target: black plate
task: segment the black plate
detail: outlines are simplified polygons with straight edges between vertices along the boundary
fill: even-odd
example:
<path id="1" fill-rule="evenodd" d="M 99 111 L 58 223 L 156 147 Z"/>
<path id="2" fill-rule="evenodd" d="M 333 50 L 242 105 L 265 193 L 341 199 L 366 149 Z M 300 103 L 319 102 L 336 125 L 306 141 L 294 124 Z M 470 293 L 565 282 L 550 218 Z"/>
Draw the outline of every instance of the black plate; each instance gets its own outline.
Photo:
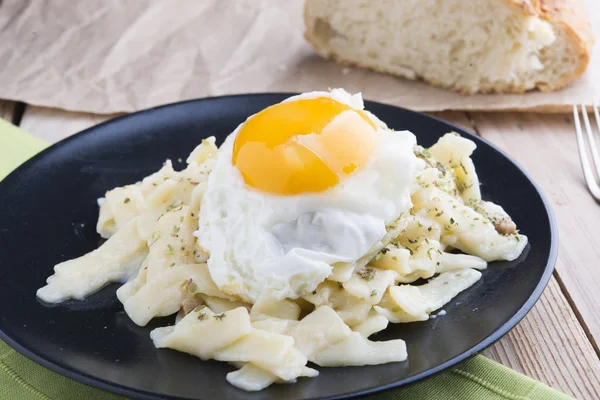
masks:
<path id="1" fill-rule="evenodd" d="M 51 147 L 24 164 L 0 183 L 0 338 L 29 358 L 66 376 L 109 391 L 142 399 L 177 398 L 202 399 L 282 399 L 344 398 L 408 384 L 447 368 L 484 349 L 510 330 L 533 306 L 550 278 L 556 258 L 557 242 L 555 223 L 550 207 L 527 173 L 491 144 L 446 122 L 421 114 L 387 105 L 366 101 L 366 107 L 396 130 L 408 129 L 415 133 L 420 144 L 430 146 L 444 133 L 455 130 L 475 141 L 478 147 L 473 157 L 482 185 L 483 197 L 501 204 L 531 241 L 524 253 L 517 261 L 491 263 L 480 282 L 445 305 L 447 315 L 425 322 L 391 325 L 375 339 L 403 338 L 408 344 L 409 361 L 376 366 L 344 368 L 319 368 L 320 377 L 312 379 L 303 378 L 295 384 L 273 386 L 259 393 L 246 393 L 228 384 L 224 375 L 233 369 L 225 363 L 211 361 L 205 362 L 177 351 L 155 349 L 149 337 L 150 330 L 166 320 L 141 328 L 130 321 L 114 294 L 117 285 L 111 285 L 81 302 L 71 301 L 52 307 L 45 306 L 36 299 L 35 292 L 52 272 L 55 264 L 84 254 L 96 248 L 100 239 L 95 229 L 98 212 L 96 201 L 106 190 L 136 181 L 160 168 L 165 159 L 185 158 L 202 138 L 214 135 L 221 141 L 248 116 L 289 96 L 285 94 L 257 94 L 195 100 L 152 109 L 112 120 L 82 132 Z"/>

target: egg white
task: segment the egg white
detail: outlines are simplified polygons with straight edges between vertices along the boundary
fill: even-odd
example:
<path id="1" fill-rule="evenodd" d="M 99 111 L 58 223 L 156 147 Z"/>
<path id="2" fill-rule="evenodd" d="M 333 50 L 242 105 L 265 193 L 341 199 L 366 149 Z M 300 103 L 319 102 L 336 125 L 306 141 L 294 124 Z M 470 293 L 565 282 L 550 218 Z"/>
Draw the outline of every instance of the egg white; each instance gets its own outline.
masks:
<path id="1" fill-rule="evenodd" d="M 408 131 L 396 132 L 387 129 L 383 123 L 371 114 L 367 113 L 378 127 L 379 138 L 377 146 L 368 163 L 325 192 L 280 196 L 261 192 L 245 185 L 242 175 L 232 163 L 232 147 L 242 124 L 227 138 L 219 150 L 217 160 L 209 177 L 200 212 L 199 228 L 196 233 L 200 246 L 209 251 L 208 267 L 212 278 L 222 291 L 249 302 L 254 302 L 263 292 L 279 298 L 296 298 L 311 291 L 329 275 L 335 262 L 355 262 L 385 235 L 387 225 L 412 206 L 410 198 L 410 186 L 419 163 L 413 152 L 416 137 Z M 361 94 L 351 95 L 339 88 L 330 92 L 311 92 L 292 97 L 284 101 L 323 97 L 329 97 L 357 109 L 363 109 Z"/>

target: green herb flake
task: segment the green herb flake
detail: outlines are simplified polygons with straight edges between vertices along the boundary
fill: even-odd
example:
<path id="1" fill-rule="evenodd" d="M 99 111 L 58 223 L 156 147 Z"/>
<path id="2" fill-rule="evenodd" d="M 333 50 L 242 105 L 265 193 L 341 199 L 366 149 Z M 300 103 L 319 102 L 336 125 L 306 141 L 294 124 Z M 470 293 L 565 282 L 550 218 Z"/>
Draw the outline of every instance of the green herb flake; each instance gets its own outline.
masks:
<path id="1" fill-rule="evenodd" d="M 202 306 L 198 306 L 192 311 L 198 313 L 205 309 L 206 307 L 206 305 L 200 305 Z"/>
<path id="2" fill-rule="evenodd" d="M 174 262 L 170 264 L 170 267 L 174 267 L 175 266 L 175 262 Z"/>
<path id="3" fill-rule="evenodd" d="M 130 198 L 128 197 L 124 199 L 123 203 L 126 204 L 130 202 Z"/>
<path id="4" fill-rule="evenodd" d="M 377 290 L 373 289 L 371 292 L 370 296 L 373 297 L 375 297 L 377 294 Z"/>
<path id="5" fill-rule="evenodd" d="M 418 242 L 418 240 L 416 239 L 408 239 L 408 241 L 409 243 L 414 244 Z"/>
<path id="6" fill-rule="evenodd" d="M 173 229 L 171 235 L 173 237 L 178 237 L 178 234 L 180 230 L 180 227 L 175 225 L 174 224 Z"/>
<path id="7" fill-rule="evenodd" d="M 174 210 L 175 210 L 179 207 L 182 207 L 183 204 L 182 203 L 180 200 L 176 200 L 168 206 L 167 205 L 166 211 L 168 212 Z"/>
<path id="8" fill-rule="evenodd" d="M 446 170 L 444 166 L 439 162 L 437 162 L 436 167 L 441 174 L 443 178 L 444 175 L 445 177 L 446 171 Z"/>
<path id="9" fill-rule="evenodd" d="M 437 217 L 439 217 L 444 214 L 444 211 L 441 211 L 436 214 L 434 215 Z"/>
<path id="10" fill-rule="evenodd" d="M 435 249 L 432 248 L 429 248 L 427 251 L 427 255 L 430 260 L 432 260 L 432 258 L 431 251 Z"/>
<path id="11" fill-rule="evenodd" d="M 214 318 L 220 321 L 222 321 L 226 316 L 225 312 L 223 312 L 223 313 L 215 315 L 214 314 Z"/>
<path id="12" fill-rule="evenodd" d="M 149 247 L 150 246 L 156 242 L 160 237 L 161 236 L 160 231 L 154 231 L 151 236 L 151 242 L 149 243 Z"/>
<path id="13" fill-rule="evenodd" d="M 198 287 L 196 283 L 191 280 L 193 279 L 190 278 L 186 286 L 186 290 L 191 293 L 195 293 L 197 291 Z"/>
<path id="14" fill-rule="evenodd" d="M 358 272 L 357 273 L 361 279 L 362 278 L 363 280 L 370 281 L 374 278 L 375 273 L 373 269 L 371 268 L 365 268 Z"/>
<path id="15" fill-rule="evenodd" d="M 167 247 L 167 249 L 165 253 L 168 256 L 172 256 L 174 253 L 174 249 L 172 245 L 168 244 Z"/>

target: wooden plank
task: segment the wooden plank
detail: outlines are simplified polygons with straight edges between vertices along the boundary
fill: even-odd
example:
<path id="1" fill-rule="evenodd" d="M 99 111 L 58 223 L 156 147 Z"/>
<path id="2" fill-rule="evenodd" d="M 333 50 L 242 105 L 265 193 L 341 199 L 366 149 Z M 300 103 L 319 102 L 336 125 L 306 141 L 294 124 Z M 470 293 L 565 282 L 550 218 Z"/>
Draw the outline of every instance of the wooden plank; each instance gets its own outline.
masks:
<path id="1" fill-rule="evenodd" d="M 445 111 L 441 112 L 437 112 L 429 113 L 428 114 L 438 118 L 440 118 L 470 132 L 475 133 L 474 129 L 470 115 L 464 112 L 454 111 Z"/>
<path id="2" fill-rule="evenodd" d="M 600 361 L 596 356 L 592 347 L 566 299 L 563 295 L 556 281 L 553 277 L 540 299 L 526 317 L 507 335 L 483 353 L 498 362 L 558 390 L 580 399 L 600 399 Z"/>
<path id="3" fill-rule="evenodd" d="M 11 101 L 1 100 L 0 101 L 0 118 L 4 119 L 10 122 L 12 121 L 13 116 L 15 108 L 15 103 Z"/>
<path id="4" fill-rule="evenodd" d="M 581 170 L 573 125 L 572 116 L 564 115 L 522 114 L 514 113 L 502 115 L 488 113 L 474 114 L 475 124 L 484 137 L 490 140 L 506 151 L 525 167 L 545 192 L 556 214 L 560 239 L 558 261 L 556 267 L 559 280 L 567 299 L 572 306 L 597 352 L 600 339 L 600 289 L 600 236 L 597 231 L 600 220 L 600 207 L 588 192 Z"/>
<path id="5" fill-rule="evenodd" d="M 99 115 L 87 113 L 78 113 L 55 109 L 32 106 L 27 106 L 20 124 L 21 128 L 35 136 L 43 139 L 50 143 L 54 143 L 87 128 L 118 116 L 119 115 Z"/>
<path id="6" fill-rule="evenodd" d="M 563 294 L 554 276 L 538 302 L 527 316 L 510 332 L 483 354 L 504 365 L 575 397 L 583 399 L 600 398 L 600 363 L 593 348 L 567 299 Z M 498 135 L 508 136 L 511 132 L 500 132 L 502 128 L 490 129 L 490 124 L 481 123 L 485 117 L 478 113 L 472 113 L 446 111 L 432 114 L 467 130 L 477 133 L 495 142 L 499 141 Z M 487 117 L 497 120 L 505 120 L 507 125 L 518 129 L 521 123 L 512 115 L 495 114 Z M 565 128 L 563 116 L 552 116 L 556 122 L 563 122 L 560 126 L 564 134 L 572 134 L 570 125 Z M 544 140 L 542 136 L 532 137 L 531 147 L 535 147 L 536 142 Z M 523 146 L 518 139 L 514 139 L 513 147 Z M 559 153 L 559 148 L 548 150 Z M 576 158 L 576 152 L 571 154 Z M 504 147 L 510 152 L 510 148 Z"/>

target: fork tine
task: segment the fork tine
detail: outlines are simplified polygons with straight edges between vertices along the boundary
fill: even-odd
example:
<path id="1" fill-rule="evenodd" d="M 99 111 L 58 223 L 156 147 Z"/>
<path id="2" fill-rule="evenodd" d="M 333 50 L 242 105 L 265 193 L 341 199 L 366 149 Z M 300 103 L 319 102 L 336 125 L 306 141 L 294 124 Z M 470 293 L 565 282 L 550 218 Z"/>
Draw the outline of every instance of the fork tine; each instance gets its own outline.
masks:
<path id="1" fill-rule="evenodd" d="M 577 106 L 573 106 L 573 114 L 580 160 L 586 183 L 592 195 L 600 202 L 600 187 L 596 181 L 596 178 L 588 157 L 581 127 Z M 584 106 L 582 104 L 582 109 L 584 117 L 584 122 L 586 125 L 586 131 L 590 140 L 590 145 L 592 148 L 592 156 L 596 151 L 596 158 L 598 154 L 594 139 L 592 135 L 591 129 Z"/>
<path id="2" fill-rule="evenodd" d="M 598 99 L 596 98 L 594 98 L 593 103 L 593 109 L 596 122 L 596 124 L 599 134 L 600 132 L 600 118 L 598 104 Z M 596 170 L 599 175 L 600 173 L 600 165 L 596 164 Z"/>
<path id="3" fill-rule="evenodd" d="M 594 166 L 596 172 L 600 172 L 600 156 L 598 152 L 598 147 L 593 130 L 591 127 L 586 108 L 585 108 L 584 104 L 581 104 L 581 108 L 583 116 L 584 123 L 589 144 L 590 144 L 590 149 Z"/>

